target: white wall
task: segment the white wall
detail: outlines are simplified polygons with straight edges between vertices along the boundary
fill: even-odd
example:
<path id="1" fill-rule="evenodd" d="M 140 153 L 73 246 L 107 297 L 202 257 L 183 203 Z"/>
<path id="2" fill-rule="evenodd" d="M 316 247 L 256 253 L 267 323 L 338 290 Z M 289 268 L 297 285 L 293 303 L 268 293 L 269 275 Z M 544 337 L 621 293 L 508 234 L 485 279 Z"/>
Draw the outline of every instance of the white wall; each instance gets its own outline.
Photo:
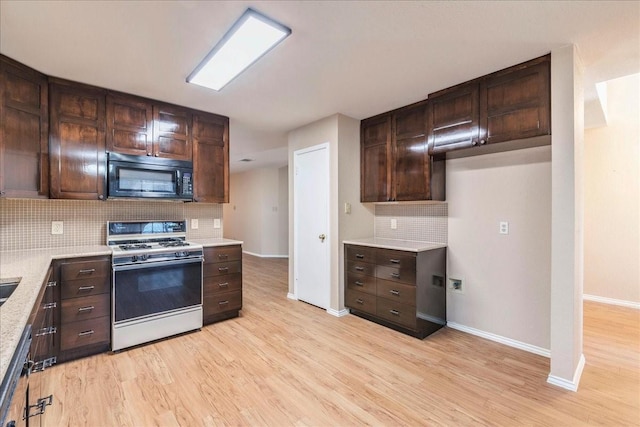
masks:
<path id="1" fill-rule="evenodd" d="M 373 211 L 359 203 L 359 121 L 339 114 L 335 114 L 292 131 L 288 135 L 289 157 L 289 165 L 293 164 L 294 151 L 329 142 L 330 170 L 330 187 L 329 192 L 330 216 L 329 220 L 330 226 L 328 241 L 330 245 L 330 307 L 327 311 L 337 315 L 345 313 L 343 299 L 344 280 L 342 272 L 342 240 L 348 238 L 369 237 L 373 230 Z M 294 179 L 293 172 L 290 167 L 289 175 L 289 296 L 293 297 L 295 292 L 294 259 L 294 220 L 293 213 L 294 199 L 293 185 Z M 343 206 L 346 201 L 352 203 L 352 213 L 348 215 L 344 214 Z"/>
<path id="2" fill-rule="evenodd" d="M 585 268 L 584 294 L 640 304 L 640 77 L 638 74 L 607 82 L 608 106 L 608 126 L 587 130 L 585 136 Z"/>
<path id="3" fill-rule="evenodd" d="M 231 175 L 230 180 L 230 202 L 224 205 L 223 211 L 225 220 L 224 237 L 244 241 L 243 250 L 248 253 L 266 257 L 286 257 L 288 252 L 287 244 L 288 240 L 288 227 L 281 224 L 286 223 L 288 217 L 287 194 L 288 188 L 281 185 L 282 173 L 286 174 L 286 166 L 284 172 L 277 168 L 271 168 L 259 169 Z"/>
<path id="4" fill-rule="evenodd" d="M 448 278 L 463 279 L 463 293 L 448 292 L 447 309 L 447 321 L 497 335 L 548 351 L 550 330 L 551 206 L 551 147 L 545 146 L 514 151 L 448 160 L 446 167 L 448 214 Z M 499 235 L 499 221 L 509 221 L 509 235 Z"/>

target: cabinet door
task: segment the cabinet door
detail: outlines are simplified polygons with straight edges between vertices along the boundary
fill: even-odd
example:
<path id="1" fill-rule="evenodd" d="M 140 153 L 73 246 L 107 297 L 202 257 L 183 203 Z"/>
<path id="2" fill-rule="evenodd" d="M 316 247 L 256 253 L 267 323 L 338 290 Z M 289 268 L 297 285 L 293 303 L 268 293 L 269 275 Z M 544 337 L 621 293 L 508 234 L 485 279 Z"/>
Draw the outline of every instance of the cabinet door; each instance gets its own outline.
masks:
<path id="1" fill-rule="evenodd" d="M 194 177 L 194 200 L 198 202 L 229 203 L 229 119 L 225 117 L 198 112 L 193 114 L 193 155 Z"/>
<path id="2" fill-rule="evenodd" d="M 429 154 L 438 154 L 457 149 L 470 147 L 479 144 L 479 86 L 477 81 L 473 81 L 429 95 L 429 105 L 427 122 L 429 141 Z"/>
<path id="3" fill-rule="evenodd" d="M 391 137 L 392 139 L 391 113 L 361 121 L 361 202 L 379 202 L 391 200 L 391 164 L 389 160 L 391 159 Z"/>
<path id="4" fill-rule="evenodd" d="M 0 56 L 0 196 L 9 197 L 49 197 L 48 125 L 48 88 L 45 76 L 23 65 L 4 57 Z"/>
<path id="5" fill-rule="evenodd" d="M 153 156 L 179 160 L 192 161 L 192 150 L 190 134 L 191 118 L 191 112 L 185 108 L 169 105 L 153 105 L 153 123 L 154 127 Z"/>
<path id="6" fill-rule="evenodd" d="M 547 56 L 494 74 L 485 78 L 481 86 L 480 99 L 480 107 L 481 127 L 485 133 L 481 136 L 481 142 L 493 143 L 520 139 L 550 134 L 550 64 L 549 57 Z"/>
<path id="7" fill-rule="evenodd" d="M 430 160 L 427 149 L 426 130 L 426 102 L 399 110 L 394 114 L 393 127 L 395 135 L 394 146 L 393 193 L 393 200 L 400 201 L 425 200 L 430 199 Z"/>
<path id="8" fill-rule="evenodd" d="M 123 94 L 115 94 L 109 93 L 106 99 L 106 115 L 107 119 L 106 126 L 106 145 L 108 151 L 134 155 L 151 156 L 153 152 L 153 113 L 151 103 L 143 99 Z"/>
<path id="9" fill-rule="evenodd" d="M 105 91 L 82 85 L 53 83 L 50 87 L 50 113 L 51 196 L 55 198 L 76 199 L 104 199 L 105 191 Z"/>

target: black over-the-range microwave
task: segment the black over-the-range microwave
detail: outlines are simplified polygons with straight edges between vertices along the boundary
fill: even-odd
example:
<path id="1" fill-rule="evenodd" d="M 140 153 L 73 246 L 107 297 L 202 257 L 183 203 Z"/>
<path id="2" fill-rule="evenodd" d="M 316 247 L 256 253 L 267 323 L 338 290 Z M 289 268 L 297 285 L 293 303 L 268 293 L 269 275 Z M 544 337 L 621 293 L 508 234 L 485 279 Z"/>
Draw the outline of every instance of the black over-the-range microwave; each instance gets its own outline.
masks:
<path id="1" fill-rule="evenodd" d="M 108 198 L 140 198 L 163 199 L 173 199 L 189 201 L 193 199 L 193 162 L 154 157 L 127 155 L 110 152 L 107 158 L 107 164 Z"/>

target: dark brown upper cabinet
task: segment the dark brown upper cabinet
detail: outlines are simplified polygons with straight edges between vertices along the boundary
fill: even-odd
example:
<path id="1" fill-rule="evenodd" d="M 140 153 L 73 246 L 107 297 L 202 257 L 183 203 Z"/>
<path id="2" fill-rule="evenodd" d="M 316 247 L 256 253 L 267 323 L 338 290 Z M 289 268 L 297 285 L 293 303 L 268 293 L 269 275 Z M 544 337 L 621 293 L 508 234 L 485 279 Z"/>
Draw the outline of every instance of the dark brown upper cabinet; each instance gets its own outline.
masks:
<path id="1" fill-rule="evenodd" d="M 389 112 L 385 114 L 361 121 L 361 202 L 381 202 L 391 200 L 391 167 L 392 145 L 392 116 Z"/>
<path id="2" fill-rule="evenodd" d="M 194 200 L 199 202 L 228 203 L 229 199 L 229 118 L 217 115 L 199 112 L 193 112 L 193 155 L 194 177 Z"/>
<path id="3" fill-rule="evenodd" d="M 48 126 L 49 122 L 48 111 L 48 85 L 46 76 L 0 54 L 0 197 L 28 197 L 26 198 L 48 197 L 49 191 Z"/>
<path id="4" fill-rule="evenodd" d="M 122 93 L 108 93 L 107 98 L 107 150 L 124 154 L 169 158 L 179 160 L 192 161 L 192 151 L 190 135 L 191 121 L 191 113 L 187 108 L 164 104 L 157 104 L 150 100 Z"/>
<path id="5" fill-rule="evenodd" d="M 541 57 L 429 95 L 430 106 L 428 116 L 429 151 L 433 156 L 460 149 L 528 138 L 550 134 L 550 55 Z"/>
<path id="6" fill-rule="evenodd" d="M 108 93 L 106 100 L 106 112 L 107 128 L 106 145 L 108 151 L 132 155 L 149 156 L 153 155 L 153 114 L 151 102 L 144 99 L 124 94 Z"/>
<path id="7" fill-rule="evenodd" d="M 105 182 L 105 152 L 106 148 L 105 135 L 105 127 L 106 91 L 102 89 L 53 78 L 50 87 L 50 156 L 51 198 L 57 198 L 94 200 L 95 199 L 104 200 L 106 187 Z"/>
<path id="8" fill-rule="evenodd" d="M 192 142 L 190 136 L 190 131 L 192 118 L 192 114 L 190 110 L 186 108 L 172 105 L 163 104 L 153 105 L 154 145 L 153 156 L 168 158 L 179 160 L 192 161 Z"/>
<path id="9" fill-rule="evenodd" d="M 361 202 L 370 202 L 436 200 L 444 200 L 444 188 L 433 188 L 432 173 L 432 160 L 428 153 L 426 125 L 427 102 L 424 101 L 364 120 L 361 123 Z M 444 184 L 444 180 L 436 179 L 435 183 Z M 445 170 L 438 167 L 438 172 Z"/>

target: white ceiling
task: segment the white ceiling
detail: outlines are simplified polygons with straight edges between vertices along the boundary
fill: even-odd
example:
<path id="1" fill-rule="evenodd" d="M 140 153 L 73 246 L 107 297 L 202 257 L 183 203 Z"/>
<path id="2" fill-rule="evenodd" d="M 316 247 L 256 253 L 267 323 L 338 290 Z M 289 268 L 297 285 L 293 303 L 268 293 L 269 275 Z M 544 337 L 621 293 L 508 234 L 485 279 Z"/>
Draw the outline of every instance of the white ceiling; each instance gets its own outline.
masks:
<path id="1" fill-rule="evenodd" d="M 231 170 L 237 172 L 253 167 L 286 165 L 287 132 L 336 112 L 361 119 L 426 98 L 429 93 L 548 53 L 565 44 L 577 44 L 586 69 L 586 98 L 595 97 L 594 83 L 640 72 L 640 1 L 417 1 L 405 2 L 383 1 L 93 1 L 24 1 L 0 0 L 0 52 L 47 74 L 105 87 L 229 116 L 231 120 Z M 219 93 L 184 82 L 186 77 L 247 7 L 252 7 L 292 28 L 292 35 Z M 254 158 L 254 163 L 239 163 L 240 158 Z"/>

